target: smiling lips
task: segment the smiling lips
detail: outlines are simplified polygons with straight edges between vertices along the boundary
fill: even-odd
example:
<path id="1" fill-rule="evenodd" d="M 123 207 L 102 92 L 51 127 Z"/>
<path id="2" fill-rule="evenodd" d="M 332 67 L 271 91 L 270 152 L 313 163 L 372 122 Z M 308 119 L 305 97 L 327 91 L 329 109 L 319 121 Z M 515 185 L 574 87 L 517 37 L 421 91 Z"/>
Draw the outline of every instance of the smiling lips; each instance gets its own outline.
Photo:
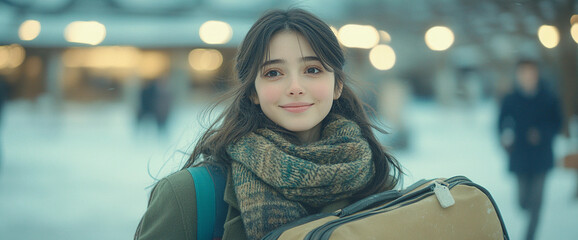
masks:
<path id="1" fill-rule="evenodd" d="M 287 111 L 294 113 L 300 113 L 305 111 L 310 108 L 313 104 L 314 103 L 288 103 L 290 104 L 281 105 L 280 107 Z"/>

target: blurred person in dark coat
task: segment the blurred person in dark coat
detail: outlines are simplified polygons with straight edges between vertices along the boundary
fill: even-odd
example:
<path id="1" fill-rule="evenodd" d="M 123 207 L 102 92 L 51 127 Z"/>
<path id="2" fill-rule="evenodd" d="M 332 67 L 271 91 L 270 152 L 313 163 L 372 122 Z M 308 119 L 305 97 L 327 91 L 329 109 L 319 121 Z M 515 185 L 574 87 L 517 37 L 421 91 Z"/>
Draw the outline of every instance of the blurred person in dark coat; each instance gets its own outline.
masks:
<path id="1" fill-rule="evenodd" d="M 160 133 L 165 133 L 171 105 L 170 93 L 167 79 L 163 78 L 149 80 L 142 89 L 140 97 L 139 106 L 137 114 L 137 122 L 141 125 L 147 116 L 153 118 Z"/>
<path id="2" fill-rule="evenodd" d="M 502 99 L 498 125 L 502 144 L 509 156 L 509 170 L 517 176 L 520 208 L 529 212 L 530 218 L 526 235 L 526 239 L 534 239 L 539 220 L 545 181 L 547 172 L 553 168 L 554 163 L 552 146 L 554 138 L 560 130 L 562 118 L 558 99 L 554 93 L 549 90 L 540 78 L 538 63 L 531 60 L 522 60 L 517 63 L 516 74 L 516 88 Z"/>

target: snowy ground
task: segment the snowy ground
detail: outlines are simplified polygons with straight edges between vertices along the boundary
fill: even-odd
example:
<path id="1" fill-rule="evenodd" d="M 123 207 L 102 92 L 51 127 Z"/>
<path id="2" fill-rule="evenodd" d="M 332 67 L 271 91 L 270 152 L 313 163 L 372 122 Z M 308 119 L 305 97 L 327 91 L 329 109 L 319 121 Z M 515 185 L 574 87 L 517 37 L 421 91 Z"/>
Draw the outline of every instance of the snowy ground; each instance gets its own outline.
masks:
<path id="1" fill-rule="evenodd" d="M 18 239 L 86 239 L 131 239 L 137 224 L 146 207 L 150 185 L 154 183 L 152 176 L 161 177 L 178 169 L 186 158 L 182 151 L 187 151 L 200 130 L 198 113 L 202 110 L 201 104 L 178 108 L 174 113 L 168 134 L 160 137 L 150 128 L 134 128 L 133 111 L 125 105 L 105 103 L 95 104 L 66 104 L 58 112 L 48 109 L 44 103 L 10 102 L 6 108 L 1 134 L 2 158 L 0 168 L 0 239 L 7 240 Z M 497 144 L 494 127 L 495 107 L 492 102 L 483 103 L 469 110 L 443 107 L 428 102 L 411 104 L 407 110 L 407 119 L 410 132 L 410 149 L 393 151 L 407 171 L 406 186 L 422 178 L 446 177 L 464 175 L 488 188 L 498 203 L 512 239 L 522 239 L 525 225 L 525 216 L 516 206 L 514 178 L 507 173 L 503 153 Z M 558 167 L 548 177 L 542 220 L 538 233 L 539 239 L 578 239 L 578 201 L 572 199 L 576 182 L 576 173 Z M 560 139 L 557 146 L 558 152 L 563 152 L 566 148 L 564 139 Z"/>

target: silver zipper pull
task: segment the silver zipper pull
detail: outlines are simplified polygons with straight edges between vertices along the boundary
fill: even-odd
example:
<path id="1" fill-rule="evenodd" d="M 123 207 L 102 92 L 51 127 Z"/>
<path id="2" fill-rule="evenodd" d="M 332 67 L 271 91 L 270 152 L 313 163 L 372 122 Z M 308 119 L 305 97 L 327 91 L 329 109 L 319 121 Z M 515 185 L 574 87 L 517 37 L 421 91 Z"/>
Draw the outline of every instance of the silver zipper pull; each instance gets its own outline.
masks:
<path id="1" fill-rule="evenodd" d="M 434 182 L 435 186 L 434 187 L 434 192 L 442 208 L 447 208 L 454 205 L 455 201 L 448 187 L 439 183 L 440 182 Z"/>

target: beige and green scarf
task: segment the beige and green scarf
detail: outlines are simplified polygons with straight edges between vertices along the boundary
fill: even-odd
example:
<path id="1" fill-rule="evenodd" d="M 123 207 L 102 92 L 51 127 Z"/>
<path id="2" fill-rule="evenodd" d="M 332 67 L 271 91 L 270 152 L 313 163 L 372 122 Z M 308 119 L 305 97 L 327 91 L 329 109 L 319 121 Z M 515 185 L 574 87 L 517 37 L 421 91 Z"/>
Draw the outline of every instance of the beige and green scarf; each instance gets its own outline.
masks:
<path id="1" fill-rule="evenodd" d="M 270 231 L 282 225 L 310 214 L 311 209 L 322 207 L 330 203 L 350 197 L 368 183 L 374 175 L 374 167 L 370 147 L 362 135 L 359 127 L 356 123 L 338 115 L 329 115 L 327 123 L 322 130 L 320 141 L 305 145 L 294 145 L 278 133 L 268 129 L 260 129 L 244 137 L 228 148 L 228 152 L 232 159 L 232 174 L 235 191 L 245 228 L 249 239 L 259 239 Z"/>

